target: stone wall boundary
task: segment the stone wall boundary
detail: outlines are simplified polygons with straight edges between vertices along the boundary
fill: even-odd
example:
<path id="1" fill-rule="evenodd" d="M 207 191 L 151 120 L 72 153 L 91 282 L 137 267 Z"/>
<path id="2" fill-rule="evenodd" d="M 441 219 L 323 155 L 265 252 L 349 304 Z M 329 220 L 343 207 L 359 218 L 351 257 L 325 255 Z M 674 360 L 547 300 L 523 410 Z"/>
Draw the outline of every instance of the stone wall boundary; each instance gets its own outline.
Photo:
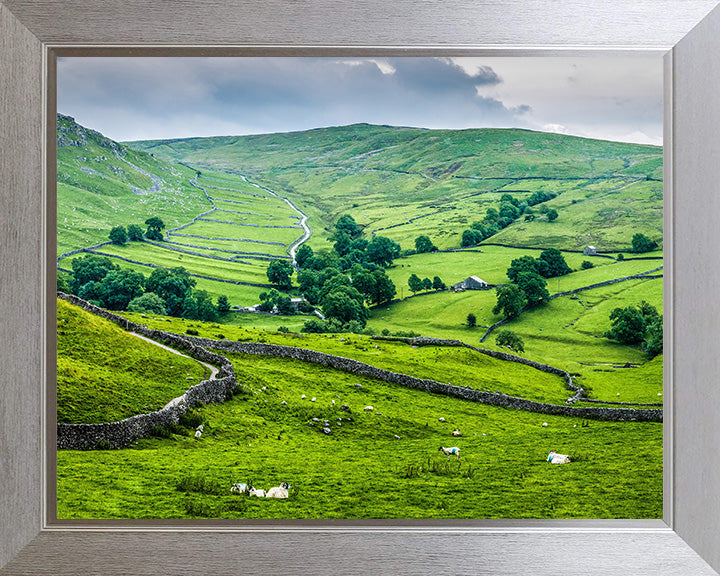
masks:
<path id="1" fill-rule="evenodd" d="M 662 422 L 663 410 L 595 407 L 578 407 L 543 403 L 498 393 L 485 392 L 468 387 L 443 383 L 428 379 L 422 379 L 378 368 L 356 360 L 303 348 L 263 343 L 216 340 L 194 337 L 187 337 L 193 342 L 204 347 L 230 352 L 286 358 L 319 364 L 350 373 L 400 385 L 409 388 L 500 407 L 517 409 L 544 414 L 568 416 L 579 418 L 609 421 L 635 421 Z M 563 370 L 500 352 L 484 351 L 483 353 L 502 359 L 508 359 L 564 376 L 572 380 L 569 374 Z M 415 342 L 422 340 L 427 346 L 432 339 L 406 339 Z M 451 341 L 445 341 L 447 346 L 456 345 Z"/>
<path id="2" fill-rule="evenodd" d="M 162 409 L 152 412 L 133 416 L 119 421 L 94 424 L 79 424 L 57 423 L 57 449 L 87 450 L 101 448 L 124 448 L 136 439 L 145 438 L 151 435 L 155 427 L 178 422 L 179 418 L 192 407 L 201 404 L 224 402 L 237 385 L 234 369 L 231 362 L 224 356 L 210 351 L 180 335 L 158 330 L 151 329 L 144 325 L 135 323 L 118 315 L 96 306 L 76 296 L 58 292 L 57 297 L 78 306 L 87 311 L 114 323 L 122 328 L 185 351 L 191 358 L 219 366 L 219 371 L 216 378 L 204 380 L 188 389 L 184 394 L 168 402 Z"/>

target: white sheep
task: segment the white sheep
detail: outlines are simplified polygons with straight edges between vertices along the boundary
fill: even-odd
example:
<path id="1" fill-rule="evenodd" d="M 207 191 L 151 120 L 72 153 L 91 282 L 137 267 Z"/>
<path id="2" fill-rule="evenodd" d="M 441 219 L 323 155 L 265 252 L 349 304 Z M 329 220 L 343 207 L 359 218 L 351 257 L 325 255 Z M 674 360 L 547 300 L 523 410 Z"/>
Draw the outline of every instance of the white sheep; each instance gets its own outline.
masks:
<path id="1" fill-rule="evenodd" d="M 230 491 L 232 493 L 246 493 L 248 490 L 248 485 L 244 483 L 234 483 L 231 488 Z"/>
<path id="2" fill-rule="evenodd" d="M 542 427 L 547 427 L 548 425 L 548 423 L 547 422 L 543 422 L 542 425 Z"/>
<path id="3" fill-rule="evenodd" d="M 452 436 L 462 436 L 462 434 L 459 429 L 457 429 L 452 432 Z"/>
<path id="4" fill-rule="evenodd" d="M 265 497 L 270 498 L 287 499 L 289 496 L 289 491 L 288 493 L 289 486 L 287 482 L 282 482 L 280 486 L 271 488 L 267 492 Z"/>
<path id="5" fill-rule="evenodd" d="M 251 496 L 262 497 L 266 497 L 266 493 L 265 490 L 261 489 L 256 489 L 255 487 L 251 486 L 248 491 L 248 494 Z"/>
<path id="6" fill-rule="evenodd" d="M 363 408 L 364 411 L 373 411 L 374 409 L 375 408 L 371 405 L 369 405 Z"/>
<path id="7" fill-rule="evenodd" d="M 558 454 L 554 451 L 550 451 L 547 460 L 549 462 L 552 464 L 564 464 L 572 462 L 567 455 Z"/>
<path id="8" fill-rule="evenodd" d="M 439 450 L 440 451 L 441 451 L 446 455 L 448 460 L 450 455 L 456 455 L 456 460 L 459 460 L 459 456 L 460 448 L 456 447 L 450 447 L 446 448 L 440 445 Z"/>
<path id="9" fill-rule="evenodd" d="M 198 429 L 197 431 L 196 429 L 195 436 L 194 434 L 195 439 L 199 439 L 201 437 L 202 433 L 202 431 Z"/>

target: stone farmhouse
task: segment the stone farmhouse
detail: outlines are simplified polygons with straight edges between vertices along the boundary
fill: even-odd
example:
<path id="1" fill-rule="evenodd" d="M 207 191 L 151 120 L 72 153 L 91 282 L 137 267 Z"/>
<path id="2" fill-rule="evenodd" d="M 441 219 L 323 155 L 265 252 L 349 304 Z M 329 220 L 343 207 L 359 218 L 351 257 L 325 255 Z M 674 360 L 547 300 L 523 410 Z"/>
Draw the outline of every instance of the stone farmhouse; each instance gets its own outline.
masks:
<path id="1" fill-rule="evenodd" d="M 595 256 L 597 255 L 597 251 L 595 247 L 593 246 L 587 245 L 583 250 L 583 255 Z"/>

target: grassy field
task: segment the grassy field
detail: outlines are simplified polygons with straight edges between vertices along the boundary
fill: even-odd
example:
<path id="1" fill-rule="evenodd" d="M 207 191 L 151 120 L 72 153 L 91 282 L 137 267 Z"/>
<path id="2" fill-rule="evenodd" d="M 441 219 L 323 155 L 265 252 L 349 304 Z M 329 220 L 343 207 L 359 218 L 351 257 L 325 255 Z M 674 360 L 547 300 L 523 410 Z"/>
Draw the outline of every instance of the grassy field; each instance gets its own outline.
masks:
<path id="1" fill-rule="evenodd" d="M 173 398 L 182 394 L 190 387 L 209 375 L 207 368 L 194 360 L 177 355 L 133 336 L 108 321 L 93 315 L 65 301 L 58 300 L 57 337 L 58 347 L 57 390 L 58 422 L 75 423 L 95 423 L 119 420 L 137 414 L 160 409 Z"/>
<path id="2" fill-rule="evenodd" d="M 591 422 L 586 428 L 577 420 L 495 408 L 420 392 L 290 360 L 230 355 L 247 392 L 222 405 L 207 405 L 199 411 L 206 420 L 205 432 L 198 442 L 188 435 L 138 441 L 128 450 L 90 452 L 62 451 L 58 453 L 58 517 L 63 518 L 621 518 L 660 518 L 662 511 L 661 424 Z M 263 500 L 229 494 L 233 482 L 249 482 L 266 489 L 283 481 L 293 485 L 288 501 Z M 565 466 L 551 466 L 545 460 L 550 449 L 572 455 L 576 462 Z M 441 444 L 461 447 L 460 463 L 446 461 L 437 449 Z M 312 418 L 329 421 L 332 432 L 328 437 L 310 425 Z M 464 434 L 454 439 L 449 432 L 457 428 Z M 318 398 L 315 403 L 300 398 L 304 394 Z M 348 413 L 337 408 L 344 402 L 352 409 Z M 365 405 L 374 405 L 374 412 L 362 411 Z"/>

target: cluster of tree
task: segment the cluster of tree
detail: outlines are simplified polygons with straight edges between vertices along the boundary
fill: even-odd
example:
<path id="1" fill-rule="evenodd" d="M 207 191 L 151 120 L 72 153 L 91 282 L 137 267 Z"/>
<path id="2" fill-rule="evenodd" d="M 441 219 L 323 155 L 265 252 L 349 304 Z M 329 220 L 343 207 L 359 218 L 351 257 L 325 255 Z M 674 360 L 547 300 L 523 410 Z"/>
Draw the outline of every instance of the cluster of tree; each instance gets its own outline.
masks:
<path id="1" fill-rule="evenodd" d="M 646 352 L 651 358 L 662 352 L 663 348 L 663 318 L 654 307 L 643 300 L 639 305 L 622 308 L 616 308 L 610 313 L 611 328 L 603 336 L 628 345 L 641 345 L 642 350 Z"/>
<path id="2" fill-rule="evenodd" d="M 135 224 L 128 225 L 127 229 L 121 225 L 113 227 L 110 232 L 109 238 L 112 243 L 118 245 L 123 245 L 130 241 L 141 241 L 145 238 L 161 241 L 163 240 L 162 230 L 166 227 L 161 219 L 157 217 L 152 217 L 145 221 L 147 229 L 144 233 L 141 227 Z"/>
<path id="3" fill-rule="evenodd" d="M 462 247 L 474 246 L 497 233 L 508 226 L 524 214 L 526 222 L 534 219 L 535 215 L 532 206 L 546 201 L 556 197 L 552 194 L 537 190 L 526 200 L 522 201 L 506 193 L 501 196 L 499 208 L 488 208 L 484 220 L 472 222 L 470 229 L 463 231 L 461 242 Z M 542 205 L 540 212 L 546 215 L 549 221 L 555 220 L 558 216 L 557 211 Z"/>
<path id="4" fill-rule="evenodd" d="M 556 249 L 547 249 L 536 259 L 529 256 L 524 256 L 513 260 L 506 273 L 511 283 L 497 289 L 497 303 L 493 310 L 494 314 L 502 313 L 506 318 L 512 318 L 516 316 L 526 307 L 534 307 L 546 301 L 550 297 L 547 287 L 546 279 L 567 274 L 572 272 L 561 253 Z"/>
<path id="5" fill-rule="evenodd" d="M 205 290 L 193 290 L 196 282 L 183 267 L 170 269 L 155 268 L 148 278 L 141 273 L 119 267 L 106 257 L 90 254 L 86 254 L 72 261 L 72 276 L 58 276 L 58 290 L 72 293 L 99 306 L 113 310 L 125 310 L 137 312 L 164 314 L 183 318 L 215 321 L 218 315 L 228 312 L 230 307 L 227 297 L 219 296 L 217 305 L 213 304 L 210 296 Z"/>
<path id="6" fill-rule="evenodd" d="M 366 304 L 382 304 L 391 300 L 396 295 L 396 287 L 384 271 L 401 253 L 400 245 L 386 237 L 376 236 L 369 241 L 362 237 L 362 229 L 350 215 L 342 215 L 335 224 L 333 250 L 317 254 L 307 245 L 301 246 L 296 256 L 296 263 L 299 269 L 297 276 L 300 292 L 309 303 L 320 308 L 327 321 L 311 320 L 308 331 L 337 331 L 362 329 L 366 323 L 368 314 Z"/>
<path id="7" fill-rule="evenodd" d="M 632 238 L 632 251 L 636 253 L 640 253 L 649 252 L 658 249 L 658 243 L 654 241 L 648 237 L 641 233 L 636 233 Z"/>
<path id="8" fill-rule="evenodd" d="M 259 296 L 261 303 L 257 309 L 264 312 L 271 312 L 276 310 L 278 314 L 285 315 L 292 315 L 296 313 L 296 309 L 292 301 L 291 297 L 284 295 L 274 288 L 267 292 L 262 292 Z M 311 313 L 314 308 L 305 302 L 301 302 L 297 308 L 300 313 Z"/>
<path id="9" fill-rule="evenodd" d="M 408 285 L 410 290 L 414 293 L 422 291 L 437 290 L 445 290 L 447 287 L 445 283 L 441 280 L 439 276 L 435 276 L 432 281 L 428 277 L 421 279 L 414 273 L 408 278 Z"/>

